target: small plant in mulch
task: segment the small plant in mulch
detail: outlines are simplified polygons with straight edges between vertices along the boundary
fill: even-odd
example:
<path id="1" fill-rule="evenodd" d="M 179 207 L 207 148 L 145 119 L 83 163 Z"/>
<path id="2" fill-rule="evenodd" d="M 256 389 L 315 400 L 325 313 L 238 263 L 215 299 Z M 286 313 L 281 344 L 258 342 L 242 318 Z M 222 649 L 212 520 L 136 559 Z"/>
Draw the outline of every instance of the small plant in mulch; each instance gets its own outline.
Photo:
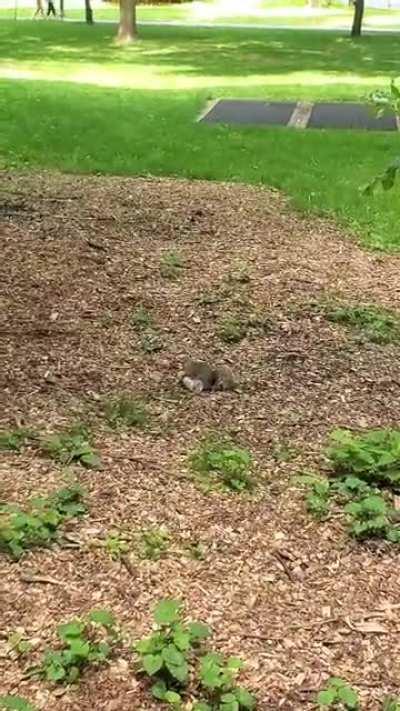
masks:
<path id="1" fill-rule="evenodd" d="M 3 709 L 7 711 L 38 711 L 37 707 L 33 706 L 32 704 L 22 697 L 13 695 L 0 696 L 0 709 Z"/>
<path id="2" fill-rule="evenodd" d="M 153 527 L 141 531 L 138 537 L 136 546 L 139 558 L 157 561 L 167 554 L 170 543 L 170 537 L 168 531 L 162 527 Z"/>
<path id="3" fill-rule="evenodd" d="M 66 520 L 81 516 L 87 511 L 83 501 L 83 491 L 79 485 L 71 485 L 47 497 L 39 497 L 32 500 L 25 510 L 16 505 L 8 504 L 0 506 L 0 549 L 6 550 L 16 561 L 22 556 L 25 550 L 34 547 L 47 547 L 53 542 L 57 540 L 59 528 Z"/>
<path id="4" fill-rule="evenodd" d="M 37 436 L 31 429 L 20 427 L 18 427 L 13 429 L 0 431 L 0 451 L 11 451 L 19 453 L 23 447 L 31 440 L 36 440 Z"/>
<path id="5" fill-rule="evenodd" d="M 218 329 L 218 334 L 222 341 L 228 344 L 233 344 L 238 343 L 246 337 L 248 328 L 248 325 L 246 321 L 236 317 L 229 316 L 221 320 Z"/>
<path id="6" fill-rule="evenodd" d="M 375 538 L 382 539 L 395 543 L 400 543 L 399 513 L 393 506 L 393 492 L 398 491 L 400 487 L 400 432 L 396 430 L 383 429 L 357 434 L 347 430 L 337 430 L 332 433 L 330 446 L 326 449 L 326 455 L 330 468 L 330 479 L 307 474 L 300 478 L 309 490 L 306 499 L 307 509 L 319 519 L 327 518 L 332 503 L 341 504 L 347 517 L 350 535 L 360 540 Z"/>
<path id="7" fill-rule="evenodd" d="M 145 353 L 150 354 L 159 352 L 164 349 L 164 343 L 158 333 L 155 329 L 149 329 L 144 333 L 143 333 L 140 339 L 140 347 Z"/>
<path id="8" fill-rule="evenodd" d="M 331 677 L 328 681 L 325 688 L 318 693 L 316 701 L 319 707 L 325 709 L 341 709 L 351 711 L 359 710 L 360 706 L 358 696 L 354 689 L 345 681 L 338 677 Z"/>
<path id="9" fill-rule="evenodd" d="M 206 485 L 216 485 L 232 491 L 239 492 L 253 488 L 253 482 L 251 477 L 252 457 L 249 451 L 234 444 L 230 439 L 224 438 L 211 437 L 204 440 L 190 456 L 190 464 L 192 469 Z"/>
<path id="10" fill-rule="evenodd" d="M 241 284 L 248 284 L 251 280 L 251 276 L 249 267 L 246 263 L 242 262 L 237 262 L 228 274 L 228 281 L 231 282 Z"/>
<path id="11" fill-rule="evenodd" d="M 121 395 L 116 396 L 105 403 L 105 413 L 106 419 L 109 425 L 114 428 L 127 427 L 137 427 L 141 428 L 145 427 L 149 418 L 149 413 L 144 402 L 135 398 L 126 393 Z"/>
<path id="12" fill-rule="evenodd" d="M 182 606 L 179 601 L 167 599 L 161 601 L 156 607 L 154 615 L 155 627 L 154 632 L 148 637 L 141 640 L 136 644 L 135 649 L 139 657 L 141 670 L 152 682 L 151 691 L 154 697 L 176 708 L 181 708 L 191 683 L 196 684 L 197 698 L 192 709 L 199 711 L 236 711 L 255 708 L 255 698 L 243 687 L 237 686 L 236 679 L 243 665 L 240 659 L 231 657 L 225 661 L 220 654 L 204 651 L 204 643 L 212 633 L 208 626 L 198 622 L 184 622 L 182 612 Z"/>
<path id="13" fill-rule="evenodd" d="M 87 468 L 96 469 L 101 467 L 101 459 L 91 444 L 89 431 L 86 427 L 80 424 L 76 424 L 65 431 L 50 435 L 41 439 L 40 444 L 40 448 L 42 452 L 64 465 L 68 465 L 72 463 L 78 463 Z"/>
<path id="14" fill-rule="evenodd" d="M 334 473 L 340 476 L 345 475 L 354 475 L 372 484 L 389 486 L 400 489 L 400 430 L 386 429 L 372 430 L 358 435 L 348 430 L 339 429 L 333 432 L 331 436 L 332 443 L 326 454 Z"/>
<path id="15" fill-rule="evenodd" d="M 388 696 L 383 701 L 382 711 L 400 711 L 400 697 Z"/>
<path id="16" fill-rule="evenodd" d="M 32 644 L 26 636 L 18 631 L 9 633 L 7 640 L 7 643 L 11 651 L 15 657 L 19 658 L 23 657 L 27 654 L 32 650 Z"/>
<path id="17" fill-rule="evenodd" d="M 131 547 L 130 541 L 117 531 L 110 531 L 107 535 L 104 541 L 104 550 L 108 553 L 112 560 L 119 560 L 130 551 Z"/>
<path id="18" fill-rule="evenodd" d="M 185 549 L 186 553 L 188 557 L 194 560 L 201 561 L 205 560 L 207 555 L 207 547 L 201 541 L 195 540 L 186 544 Z"/>
<path id="19" fill-rule="evenodd" d="M 272 450 L 272 455 L 276 461 L 282 463 L 286 463 L 296 459 L 299 454 L 298 449 L 289 443 L 282 442 L 275 445 Z"/>
<path id="20" fill-rule="evenodd" d="M 397 313 L 385 308 L 372 305 L 361 305 L 357 306 L 326 306 L 324 310 L 327 319 L 332 322 L 339 323 L 356 331 L 366 340 L 379 344 L 383 344 L 396 343 L 400 341 L 400 317 Z"/>
<path id="21" fill-rule="evenodd" d="M 84 619 L 75 619 L 67 623 L 58 626 L 57 632 L 59 640 L 59 646 L 55 649 L 48 649 L 45 653 L 41 664 L 30 669 L 29 675 L 43 678 L 50 682 L 56 683 L 69 684 L 77 682 L 84 671 L 89 666 L 98 667 L 106 662 L 112 653 L 113 646 L 118 639 L 118 634 L 116 626 L 116 621 L 112 613 L 107 610 L 94 610 Z"/>
<path id="22" fill-rule="evenodd" d="M 131 326 L 137 331 L 142 331 L 153 327 L 153 320 L 151 315 L 149 311 L 143 306 L 139 306 L 132 314 L 130 320 Z"/>
<path id="23" fill-rule="evenodd" d="M 180 276 L 184 267 L 184 262 L 182 256 L 177 252 L 173 250 L 169 250 L 171 251 L 164 252 L 160 260 L 160 273 L 162 277 L 171 280 L 177 280 Z"/>

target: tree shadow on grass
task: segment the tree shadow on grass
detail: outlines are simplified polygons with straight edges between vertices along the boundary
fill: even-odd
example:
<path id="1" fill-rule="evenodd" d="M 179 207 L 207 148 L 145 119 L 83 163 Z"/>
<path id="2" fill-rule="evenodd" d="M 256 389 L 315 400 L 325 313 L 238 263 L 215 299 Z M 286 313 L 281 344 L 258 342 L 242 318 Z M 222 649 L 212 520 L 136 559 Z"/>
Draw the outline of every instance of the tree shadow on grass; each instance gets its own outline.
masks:
<path id="1" fill-rule="evenodd" d="M 141 40 L 136 45 L 122 49 L 113 44 L 115 29 L 111 26 L 88 26 L 77 24 L 59 24 L 24 22 L 15 23 L 5 21 L 0 28 L 0 61 L 12 62 L 18 68 L 18 61 L 54 65 L 73 65 L 92 64 L 131 67 L 136 69 L 142 65 L 152 65 L 165 74 L 199 76 L 238 76 L 286 74 L 301 72 L 338 74 L 355 74 L 362 77 L 393 76 L 398 70 L 398 57 L 400 46 L 400 37 L 392 35 L 367 36 L 358 41 L 352 41 L 343 34 L 293 30 L 273 30 L 207 29 L 164 27 L 145 27 L 140 30 Z"/>

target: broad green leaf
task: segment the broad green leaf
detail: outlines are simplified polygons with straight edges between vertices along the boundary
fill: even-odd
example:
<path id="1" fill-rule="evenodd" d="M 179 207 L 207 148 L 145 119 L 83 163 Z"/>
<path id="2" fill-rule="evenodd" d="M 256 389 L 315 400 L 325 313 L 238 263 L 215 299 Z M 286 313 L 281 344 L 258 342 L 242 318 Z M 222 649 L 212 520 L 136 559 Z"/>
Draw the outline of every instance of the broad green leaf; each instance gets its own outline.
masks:
<path id="1" fill-rule="evenodd" d="M 169 690 L 165 693 L 164 700 L 167 702 L 173 704 L 177 704 L 181 702 L 181 696 L 176 692 Z"/>
<path id="2" fill-rule="evenodd" d="M 178 681 L 183 684 L 187 681 L 188 673 L 188 665 L 185 660 L 182 664 L 178 665 L 174 665 L 166 662 L 166 666 L 168 670 L 172 677 Z"/>
<path id="3" fill-rule="evenodd" d="M 171 599 L 166 599 L 159 602 L 155 608 L 154 617 L 155 620 L 158 625 L 170 625 L 177 621 L 178 621 L 180 613 L 181 608 L 181 604 L 179 601 Z"/>
<path id="4" fill-rule="evenodd" d="M 75 666 L 71 666 L 68 671 L 68 683 L 71 684 L 75 683 L 79 678 L 80 676 L 80 671 L 79 667 Z"/>
<path id="5" fill-rule="evenodd" d="M 151 676 L 155 674 L 162 668 L 163 664 L 163 660 L 161 655 L 146 654 L 148 655 L 143 656 L 142 661 L 143 667 L 147 674 Z"/>
<path id="6" fill-rule="evenodd" d="M 152 695 L 156 698 L 160 700 L 164 700 L 165 698 L 165 694 L 167 693 L 167 689 L 166 685 L 164 681 L 157 681 L 151 688 Z"/>
<path id="7" fill-rule="evenodd" d="M 6 709 L 10 711 L 36 711 L 36 707 L 31 704 L 20 696 L 7 695 L 0 697 L 0 708 Z"/>
<path id="8" fill-rule="evenodd" d="M 221 702 L 226 703 L 230 703 L 235 702 L 237 701 L 236 696 L 231 692 L 229 692 L 222 695 L 221 696 Z"/>
<path id="9" fill-rule="evenodd" d="M 162 657 L 165 662 L 174 665 L 179 666 L 185 661 L 185 657 L 183 655 L 173 644 L 170 644 L 162 650 Z"/>
<path id="10" fill-rule="evenodd" d="M 46 669 L 45 673 L 48 681 L 58 682 L 63 680 L 66 676 L 66 672 L 63 666 L 59 664 L 50 664 Z"/>
<path id="11" fill-rule="evenodd" d="M 256 700 L 254 696 L 246 689 L 242 687 L 238 687 L 235 691 L 235 696 L 241 707 L 251 710 L 255 708 L 256 704 Z"/>
<path id="12" fill-rule="evenodd" d="M 190 646 L 190 642 L 191 638 L 190 634 L 181 626 L 177 626 L 174 631 L 173 639 L 174 643 L 179 650 L 184 651 L 188 650 Z"/>
<path id="13" fill-rule="evenodd" d="M 319 692 L 316 700 L 318 705 L 330 707 L 333 704 L 337 697 L 337 690 L 331 687 L 326 689 Z"/>
<path id="14" fill-rule="evenodd" d="M 156 633 L 147 638 L 145 638 L 137 642 L 135 646 L 136 651 L 140 654 L 154 654 L 161 651 L 165 645 L 164 641 L 160 634 Z"/>
<path id="15" fill-rule="evenodd" d="M 193 707 L 193 711 L 212 711 L 212 707 L 208 704 L 205 702 L 197 702 Z"/>
<path id="16" fill-rule="evenodd" d="M 231 671 L 235 671 L 235 672 L 239 671 L 243 668 L 244 664 L 243 660 L 237 657 L 229 657 L 226 664 L 227 668 Z"/>
<path id="17" fill-rule="evenodd" d="M 109 611 L 105 609 L 100 609 L 98 610 L 94 610 L 90 612 L 88 619 L 90 621 L 103 626 L 106 628 L 113 628 L 116 624 L 116 619 L 114 615 Z"/>
<path id="18" fill-rule="evenodd" d="M 101 460 L 99 456 L 91 452 L 87 453 L 81 454 L 79 456 L 80 461 L 85 467 L 93 469 L 99 469 L 101 466 Z"/>
<path id="19" fill-rule="evenodd" d="M 347 685 L 338 689 L 337 696 L 340 701 L 349 709 L 359 709 L 359 702 L 357 693 L 349 686 Z"/>
<path id="20" fill-rule="evenodd" d="M 90 650 L 90 646 L 89 642 L 81 638 L 74 638 L 69 640 L 69 650 L 73 656 L 82 659 L 87 659 L 89 655 Z"/>
<path id="21" fill-rule="evenodd" d="M 220 711 L 240 711 L 239 702 L 235 699 L 231 701 L 221 703 L 220 707 Z"/>
<path id="22" fill-rule="evenodd" d="M 68 640 L 72 638 L 80 637 L 84 631 L 85 627 L 84 623 L 78 620 L 75 620 L 69 623 L 59 625 L 57 629 L 59 637 L 63 640 Z"/>
<path id="23" fill-rule="evenodd" d="M 202 640 L 207 638 L 211 636 L 211 630 L 209 626 L 205 624 L 197 622 L 191 622 L 188 626 L 189 633 L 192 640 Z"/>

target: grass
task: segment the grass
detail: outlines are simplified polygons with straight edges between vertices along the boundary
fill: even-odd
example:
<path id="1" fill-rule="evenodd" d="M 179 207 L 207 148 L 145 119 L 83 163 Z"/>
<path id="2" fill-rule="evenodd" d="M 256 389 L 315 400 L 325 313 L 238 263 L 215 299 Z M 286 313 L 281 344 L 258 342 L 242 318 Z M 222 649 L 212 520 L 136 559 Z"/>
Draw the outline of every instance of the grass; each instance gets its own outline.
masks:
<path id="1" fill-rule="evenodd" d="M 137 13 L 139 22 L 176 22 L 194 25 L 201 23 L 215 25 L 221 24 L 226 25 L 244 24 L 270 26 L 310 27 L 324 29 L 347 28 L 351 26 L 353 11 L 352 7 L 333 4 L 329 7 L 310 8 L 303 3 L 293 2 L 284 4 L 276 2 L 260 2 L 252 8 L 243 4 L 243 10 L 239 11 L 233 2 L 230 7 L 226 2 L 197 1 L 193 3 L 174 4 L 167 6 L 153 5 L 138 6 Z M 365 14 L 364 29 L 383 29 L 394 30 L 400 28 L 400 11 L 391 9 L 378 9 L 368 8 Z M 93 9 L 95 21 L 117 21 L 119 15 L 118 2 Z M 65 16 L 69 19 L 84 20 L 84 9 L 71 9 L 67 7 Z M 17 7 L 17 19 L 31 19 L 34 9 L 30 7 Z M 12 20 L 15 16 L 15 8 L 0 9 L 0 18 Z"/>
<path id="2" fill-rule="evenodd" d="M 119 49 L 113 44 L 114 28 L 106 25 L 90 27 L 78 24 L 2 21 L 0 28 L 0 89 L 3 98 L 1 106 L 0 163 L 4 168 L 55 169 L 76 172 L 96 172 L 114 174 L 164 175 L 213 180 L 227 180 L 270 185 L 288 192 L 297 208 L 333 215 L 356 230 L 365 244 L 384 249 L 399 249 L 398 217 L 399 199 L 395 191 L 365 199 L 358 189 L 385 166 L 398 150 L 399 135 L 350 131 L 298 131 L 275 128 L 232 127 L 199 125 L 194 121 L 208 99 L 227 96 L 273 99 L 360 100 L 375 88 L 384 86 L 396 70 L 400 38 L 393 35 L 366 37 L 356 43 L 342 34 L 299 31 L 149 27 L 141 29 L 141 41 L 131 48 Z"/>

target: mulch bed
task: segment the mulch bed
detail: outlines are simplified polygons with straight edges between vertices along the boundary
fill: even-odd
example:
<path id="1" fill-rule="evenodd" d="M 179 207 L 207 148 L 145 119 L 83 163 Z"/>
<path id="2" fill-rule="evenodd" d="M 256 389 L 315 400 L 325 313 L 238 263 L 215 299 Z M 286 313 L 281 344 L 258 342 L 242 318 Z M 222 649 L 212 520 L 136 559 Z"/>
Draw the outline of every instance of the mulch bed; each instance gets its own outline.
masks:
<path id="1" fill-rule="evenodd" d="M 0 195 L 0 427 L 23 424 L 48 433 L 79 419 L 90 423 L 104 466 L 100 472 L 73 469 L 86 490 L 90 514 L 70 527 L 81 547 L 31 551 L 18 563 L 0 558 L 0 693 L 19 693 L 47 711 L 157 709 L 144 684 L 123 658 L 85 675 L 79 687 L 62 690 L 23 677 L 27 662 L 11 658 L 6 637 L 18 627 L 42 649 L 55 638 L 56 625 L 99 606 L 111 609 L 136 639 L 149 631 L 154 604 L 166 595 L 183 599 L 188 617 L 205 621 L 213 627 L 213 646 L 247 660 L 243 681 L 257 696 L 260 710 L 312 709 L 316 692 L 331 674 L 343 677 L 359 690 L 364 709 L 378 709 L 384 693 L 400 691 L 399 563 L 394 547 L 362 545 L 349 539 L 339 516 L 319 524 L 305 511 L 303 491 L 292 481 L 295 473 L 323 466 L 322 452 L 331 430 L 337 426 L 359 428 L 398 425 L 400 406 L 400 347 L 361 343 L 345 329 L 327 322 L 313 305 L 332 295 L 348 303 L 371 302 L 400 310 L 399 257 L 366 253 L 328 221 L 297 216 L 278 193 L 244 186 L 185 181 L 3 174 Z M 204 434 L 216 429 L 230 433 L 254 454 L 258 487 L 252 496 L 203 491 L 189 476 L 187 455 Z M 21 454 L 0 453 L 0 499 L 22 503 L 34 494 L 52 492 L 66 480 L 63 468 L 27 447 Z M 172 552 L 158 562 L 137 560 L 129 569 L 89 543 L 117 527 L 135 531 L 153 525 L 165 525 L 173 541 Z M 187 354 L 232 365 L 241 384 L 238 392 L 193 396 L 178 385 L 178 372 Z M 153 426 L 147 430 L 111 431 L 102 416 L 102 399 L 126 390 L 148 401 Z M 253 328 L 239 344 L 225 344 L 218 335 L 218 325 L 228 315 L 268 318 L 268 329 Z M 164 349 L 150 353 L 143 351 L 140 333 L 132 325 L 132 314 L 141 305 L 151 313 Z M 180 253 L 185 265 L 175 281 L 160 274 L 160 258 L 171 249 Z M 183 553 L 188 542 L 201 541 L 206 550 L 205 560 L 193 560 Z M 60 585 L 25 582 L 27 570 L 56 579 Z M 249 281 L 234 279 L 244 264 L 248 270 Z M 292 457 L 279 457 L 279 449 L 290 446 Z"/>

